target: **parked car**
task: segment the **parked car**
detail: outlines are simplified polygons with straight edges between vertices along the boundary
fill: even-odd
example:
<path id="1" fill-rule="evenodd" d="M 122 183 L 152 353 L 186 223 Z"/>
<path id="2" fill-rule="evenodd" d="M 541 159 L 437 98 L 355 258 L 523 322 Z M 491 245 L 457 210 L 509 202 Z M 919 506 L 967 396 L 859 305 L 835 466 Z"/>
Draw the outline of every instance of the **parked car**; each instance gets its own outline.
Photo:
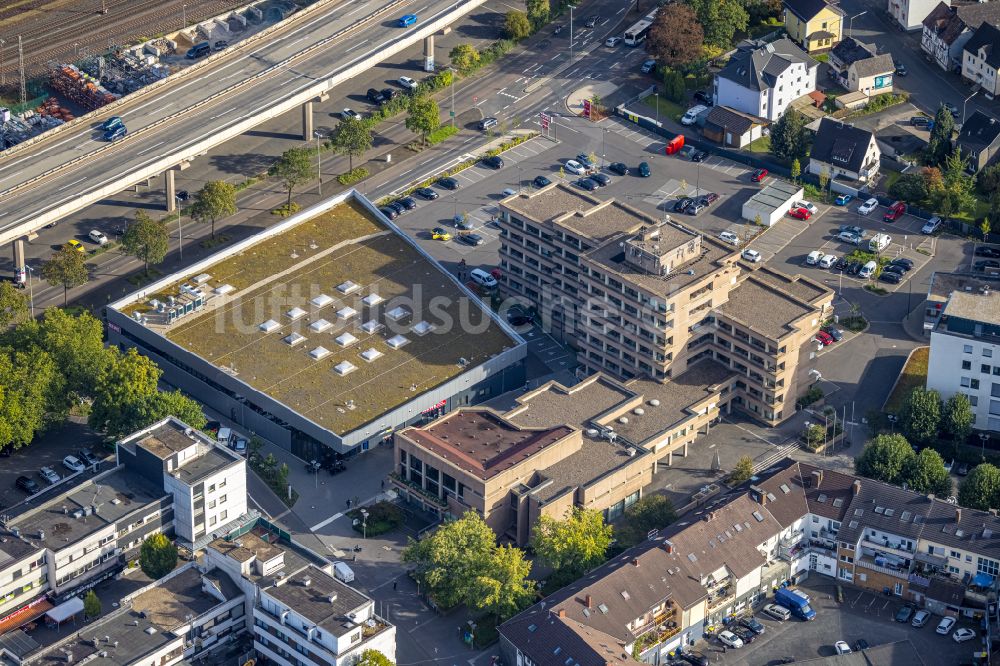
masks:
<path id="1" fill-rule="evenodd" d="M 17 488 L 32 495 L 40 491 L 40 487 L 37 482 L 30 478 L 22 475 L 18 477 L 15 484 Z"/>
<path id="2" fill-rule="evenodd" d="M 942 223 L 942 219 L 937 216 L 932 217 L 922 226 L 921 231 L 922 234 L 932 234 L 939 228 Z"/>
<path id="3" fill-rule="evenodd" d="M 900 257 L 892 260 L 889 265 L 899 266 L 903 268 L 904 272 L 907 272 L 913 268 L 914 264 L 910 259 Z"/>
<path id="4" fill-rule="evenodd" d="M 898 273 L 883 270 L 879 277 L 881 281 L 891 284 L 899 284 L 902 280 L 902 275 Z"/>
<path id="5" fill-rule="evenodd" d="M 825 347 L 833 343 L 834 341 L 832 337 L 828 334 L 823 331 L 819 331 L 815 336 L 815 340 Z"/>
<path id="6" fill-rule="evenodd" d="M 757 183 L 761 182 L 768 176 L 769 172 L 766 168 L 760 168 L 753 171 L 751 175 L 751 181 Z"/>
<path id="7" fill-rule="evenodd" d="M 857 639 L 855 646 L 855 650 L 859 651 L 859 652 L 867 649 L 870 647 L 868 642 L 864 639 Z"/>
<path id="8" fill-rule="evenodd" d="M 581 178 L 576 180 L 574 184 L 582 189 L 589 191 L 593 191 L 599 188 L 597 183 L 589 178 Z"/>
<path id="9" fill-rule="evenodd" d="M 838 229 L 839 232 L 843 232 L 847 231 L 855 234 L 860 237 L 865 237 L 865 231 L 860 226 L 852 225 L 840 225 Z"/>
<path id="10" fill-rule="evenodd" d="M 954 118 L 959 118 L 959 111 L 956 105 L 950 102 L 944 102 L 942 105 Z"/>
<path id="11" fill-rule="evenodd" d="M 966 462 L 962 462 L 956 467 L 955 473 L 959 476 L 967 476 L 969 472 L 969 466 Z"/>
<path id="12" fill-rule="evenodd" d="M 375 104 L 382 104 L 385 100 L 384 96 L 379 90 L 372 88 L 367 90 L 366 96 L 370 103 Z"/>
<path id="13" fill-rule="evenodd" d="M 514 326 L 523 326 L 534 322 L 534 317 L 530 312 L 519 306 L 514 306 L 509 309 L 506 316 L 508 323 Z"/>
<path id="14" fill-rule="evenodd" d="M 818 209 L 816 205 L 808 201 L 800 200 L 801 201 L 796 201 L 792 204 L 791 208 L 803 208 L 807 210 L 810 214 L 814 215 L 818 213 Z"/>
<path id="15" fill-rule="evenodd" d="M 948 616 L 950 617 L 944 617 L 938 624 L 935 631 L 939 634 L 943 635 L 947 635 L 949 633 L 956 623 L 956 618 Z"/>
<path id="16" fill-rule="evenodd" d="M 928 611 L 920 609 L 916 612 L 911 622 L 912 627 L 921 628 L 927 625 L 930 619 L 931 615 Z"/>
<path id="17" fill-rule="evenodd" d="M 990 269 L 1000 269 L 1000 260 L 987 259 L 975 262 L 973 266 L 975 270 L 982 271 Z"/>
<path id="18" fill-rule="evenodd" d="M 692 153 L 691 158 L 692 162 L 701 162 L 709 157 L 709 152 L 702 150 L 697 150 Z"/>
<path id="19" fill-rule="evenodd" d="M 651 177 L 651 170 L 649 164 L 646 162 L 641 162 L 638 166 L 638 173 L 640 177 Z"/>
<path id="20" fill-rule="evenodd" d="M 493 155 L 495 156 L 489 156 L 482 158 L 481 162 L 486 166 L 495 170 L 501 169 L 504 165 L 503 159 L 499 156 Z"/>
<path id="21" fill-rule="evenodd" d="M 83 461 L 85 465 L 90 466 L 97 465 L 102 461 L 89 449 L 84 449 L 79 452 L 79 458 Z"/>
<path id="22" fill-rule="evenodd" d="M 639 71 L 643 74 L 649 74 L 653 72 L 656 66 L 656 59 L 646 59 L 642 64 Z"/>
<path id="23" fill-rule="evenodd" d="M 460 184 L 456 179 L 449 177 L 444 177 L 437 180 L 436 183 L 438 186 L 448 190 L 452 190 L 453 191 L 459 189 Z"/>
<path id="24" fill-rule="evenodd" d="M 837 196 L 834 203 L 839 206 L 844 206 L 848 204 L 853 199 L 853 195 L 847 194 L 841 194 Z"/>
<path id="25" fill-rule="evenodd" d="M 831 326 L 823 327 L 823 331 L 827 333 L 835 342 L 840 342 L 843 338 L 843 331 L 837 327 Z"/>
<path id="26" fill-rule="evenodd" d="M 752 263 L 759 263 L 762 259 L 762 255 L 757 251 L 749 248 L 743 250 L 741 254 L 741 258 Z"/>
<path id="27" fill-rule="evenodd" d="M 812 214 L 805 208 L 794 208 L 789 210 L 788 215 L 791 217 L 802 220 L 809 220 Z"/>
<path id="28" fill-rule="evenodd" d="M 102 232 L 98 230 L 91 230 L 88 235 L 91 240 L 101 246 L 106 245 L 109 241 L 106 235 Z"/>
<path id="29" fill-rule="evenodd" d="M 620 176 L 625 176 L 629 174 L 629 170 L 627 166 L 623 163 L 619 162 L 614 162 L 608 165 L 608 170 Z"/>
<path id="30" fill-rule="evenodd" d="M 383 98 L 385 102 L 387 102 L 398 97 L 400 94 L 400 90 L 393 88 L 385 88 L 380 91 Z"/>
<path id="31" fill-rule="evenodd" d="M 819 266 L 822 268 L 828 269 L 833 267 L 837 261 L 838 257 L 832 254 L 825 254 L 819 262 Z"/>
<path id="32" fill-rule="evenodd" d="M 397 80 L 400 85 L 408 90 L 412 91 L 416 89 L 418 85 L 416 81 L 408 76 L 402 76 Z"/>
<path id="33" fill-rule="evenodd" d="M 720 198 L 718 193 L 710 192 L 701 197 L 701 201 L 703 201 L 706 205 L 710 205 L 716 202 Z"/>
<path id="34" fill-rule="evenodd" d="M 756 640 L 757 636 L 754 632 L 744 627 L 738 625 L 730 624 L 730 631 L 738 636 L 743 641 L 744 645 L 748 645 Z"/>
<path id="35" fill-rule="evenodd" d="M 81 472 L 85 470 L 86 467 L 76 456 L 68 455 L 63 458 L 62 462 L 63 466 L 70 470 L 72 472 Z"/>
<path id="36" fill-rule="evenodd" d="M 901 201 L 897 201 L 890 206 L 888 211 L 883 215 L 883 221 L 887 223 L 891 223 L 901 218 L 905 213 L 907 209 L 906 204 Z"/>
<path id="37" fill-rule="evenodd" d="M 564 162 L 564 169 L 572 174 L 581 176 L 586 175 L 587 169 L 580 163 L 573 159 L 569 159 Z"/>
<path id="38" fill-rule="evenodd" d="M 693 204 L 694 200 L 689 197 L 683 197 L 676 201 L 673 207 L 674 212 L 684 212 L 689 206 Z"/>
<path id="39" fill-rule="evenodd" d="M 834 645 L 835 651 L 837 655 L 848 655 L 853 653 L 847 642 L 840 640 L 842 641 L 837 641 Z"/>
<path id="40" fill-rule="evenodd" d="M 85 249 L 80 241 L 76 239 L 71 239 L 66 243 L 66 247 L 70 248 L 80 253 L 86 253 L 86 249 Z"/>
<path id="41" fill-rule="evenodd" d="M 882 268 L 882 272 L 895 273 L 901 277 L 906 271 L 902 266 L 894 264 L 887 264 Z"/>
<path id="42" fill-rule="evenodd" d="M 860 237 L 854 233 L 849 231 L 843 231 L 838 234 L 838 239 L 843 242 L 852 244 L 856 245 L 860 243 Z"/>
<path id="43" fill-rule="evenodd" d="M 478 246 L 484 243 L 483 237 L 474 233 L 467 233 L 458 235 L 457 240 L 467 245 L 474 246 Z"/>
<path id="44" fill-rule="evenodd" d="M 551 184 L 551 180 L 544 176 L 540 175 L 534 178 L 532 182 L 536 188 L 542 188 Z"/>
<path id="45" fill-rule="evenodd" d="M 710 666 L 710 661 L 708 657 L 700 653 L 687 652 L 680 655 L 680 658 L 692 666 Z"/>
<path id="46" fill-rule="evenodd" d="M 622 38 L 616 36 L 610 37 L 606 39 L 605 44 L 606 47 L 615 47 L 622 42 Z"/>
<path id="47" fill-rule="evenodd" d="M 588 155 L 584 153 L 581 153 L 576 155 L 575 159 L 587 169 L 592 170 L 596 169 L 596 165 L 593 159 Z"/>
<path id="48" fill-rule="evenodd" d="M 391 221 L 398 217 L 398 213 L 392 208 L 388 206 L 379 207 L 379 211 L 387 218 Z"/>
<path id="49" fill-rule="evenodd" d="M 501 197 L 506 198 L 517 194 L 517 190 L 510 188 L 505 188 L 501 193 Z"/>
<path id="50" fill-rule="evenodd" d="M 687 208 L 686 213 L 693 216 L 697 215 L 706 208 L 706 205 L 700 200 L 694 202 Z"/>
<path id="51" fill-rule="evenodd" d="M 413 210 L 417 207 L 417 203 L 415 199 L 409 195 L 398 200 L 399 203 L 407 210 Z"/>
<path id="52" fill-rule="evenodd" d="M 451 233 L 444 229 L 440 227 L 436 227 L 432 229 L 432 240 L 449 241 L 452 237 Z"/>
<path id="53" fill-rule="evenodd" d="M 758 635 L 763 635 L 766 630 L 765 626 L 753 617 L 751 616 L 740 620 L 740 625 L 748 629 Z"/>
<path id="54" fill-rule="evenodd" d="M 595 182 L 601 187 L 608 186 L 611 182 L 611 178 L 605 174 L 601 173 L 593 173 L 588 177 Z"/>
<path id="55" fill-rule="evenodd" d="M 497 126 L 499 122 L 497 118 L 493 117 L 488 117 L 481 120 L 478 126 L 479 130 L 484 131 L 493 127 Z"/>
<path id="56" fill-rule="evenodd" d="M 433 200 L 439 197 L 438 193 L 432 189 L 428 187 L 422 187 L 414 190 L 414 194 L 426 200 Z"/>
<path id="57" fill-rule="evenodd" d="M 911 126 L 918 127 L 927 127 L 930 122 L 930 118 L 923 116 L 914 116 L 910 118 L 910 122 Z"/>
<path id="58" fill-rule="evenodd" d="M 870 198 L 859 206 L 857 212 L 862 215 L 868 215 L 875 210 L 878 206 L 878 200 L 875 198 Z"/>
<path id="59" fill-rule="evenodd" d="M 742 639 L 731 631 L 725 630 L 718 635 L 720 642 L 729 647 L 737 649 L 743 647 L 744 643 Z"/>
<path id="60" fill-rule="evenodd" d="M 898 76 L 903 77 L 907 76 L 908 72 L 906 67 L 904 63 L 900 63 L 895 65 L 894 73 Z"/>
<path id="61" fill-rule="evenodd" d="M 976 638 L 976 632 L 970 629 L 966 628 L 960 628 L 953 633 L 952 637 L 955 642 L 959 643 L 967 641 Z"/>
<path id="62" fill-rule="evenodd" d="M 228 48 L 229 44 L 227 40 L 216 40 L 213 45 L 213 50 L 220 51 L 224 50 Z"/>
<path id="63" fill-rule="evenodd" d="M 714 101 L 709 93 L 699 90 L 694 93 L 693 98 L 695 101 L 699 102 L 704 105 L 710 107 L 714 105 Z"/>
<path id="64" fill-rule="evenodd" d="M 687 126 L 694 124 L 698 116 L 708 109 L 705 105 L 696 105 L 696 106 L 689 108 L 680 120 L 681 124 Z"/>
<path id="65" fill-rule="evenodd" d="M 975 248 L 974 255 L 991 258 L 1000 258 L 1000 248 L 998 248 L 980 245 Z"/>
<path id="66" fill-rule="evenodd" d="M 772 603 L 764 606 L 762 612 L 773 619 L 781 621 L 788 620 L 791 616 L 791 612 L 782 606 Z"/>
<path id="67" fill-rule="evenodd" d="M 894 618 L 896 622 L 905 623 L 910 622 L 915 611 L 914 606 L 905 603 L 897 612 Z"/>
<path id="68" fill-rule="evenodd" d="M 39 476 L 50 484 L 54 484 L 60 481 L 61 477 L 52 468 L 47 466 L 44 466 L 39 469 Z"/>
<path id="69" fill-rule="evenodd" d="M 105 131 L 116 129 L 117 127 L 124 126 L 124 123 L 122 118 L 118 116 L 112 116 L 101 125 L 101 129 Z"/>
<path id="70" fill-rule="evenodd" d="M 739 237 L 735 233 L 727 231 L 723 231 L 718 236 L 721 240 L 732 245 L 739 246 L 740 242 Z"/>

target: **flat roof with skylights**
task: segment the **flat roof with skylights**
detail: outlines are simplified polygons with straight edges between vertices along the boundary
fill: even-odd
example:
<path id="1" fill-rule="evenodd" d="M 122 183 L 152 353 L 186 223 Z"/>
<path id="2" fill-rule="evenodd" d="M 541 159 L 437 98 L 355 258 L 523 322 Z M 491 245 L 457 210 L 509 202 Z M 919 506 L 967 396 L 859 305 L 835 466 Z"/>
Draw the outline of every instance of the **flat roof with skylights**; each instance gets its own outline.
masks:
<path id="1" fill-rule="evenodd" d="M 244 384 L 332 433 L 343 435 L 495 358 L 524 345 L 523 340 L 410 239 L 378 215 L 360 195 L 349 193 L 302 213 L 108 308 L 113 338 L 117 322 L 124 322 L 130 331 L 150 332 L 211 365 L 223 385 Z M 169 347 L 156 343 L 156 354 L 169 355 Z M 140 353 L 151 345 L 139 344 Z"/>

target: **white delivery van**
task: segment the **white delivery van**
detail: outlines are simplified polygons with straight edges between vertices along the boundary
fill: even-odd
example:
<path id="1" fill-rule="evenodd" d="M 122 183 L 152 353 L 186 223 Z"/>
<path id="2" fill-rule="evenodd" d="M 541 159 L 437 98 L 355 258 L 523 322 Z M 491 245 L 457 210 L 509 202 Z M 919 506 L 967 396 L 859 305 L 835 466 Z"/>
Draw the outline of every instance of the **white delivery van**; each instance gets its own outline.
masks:
<path id="1" fill-rule="evenodd" d="M 498 284 L 497 280 L 489 273 L 481 269 L 477 268 L 470 271 L 470 277 L 473 281 L 482 286 L 488 288 L 495 288 Z"/>
<path id="2" fill-rule="evenodd" d="M 217 434 L 217 442 L 222 445 L 228 447 L 230 444 L 232 437 L 232 430 L 227 427 L 220 427 Z"/>
<path id="3" fill-rule="evenodd" d="M 869 247 L 870 251 L 877 252 L 882 252 L 889 246 L 892 240 L 888 234 L 878 233 L 869 240 Z"/>
<path id="4" fill-rule="evenodd" d="M 857 276 L 862 279 L 867 279 L 871 277 L 874 273 L 877 268 L 877 263 L 874 261 L 869 261 L 862 267 Z"/>
<path id="5" fill-rule="evenodd" d="M 334 573 L 335 577 L 345 583 L 350 583 L 354 581 L 355 576 L 353 571 L 346 563 L 339 561 L 333 563 Z"/>

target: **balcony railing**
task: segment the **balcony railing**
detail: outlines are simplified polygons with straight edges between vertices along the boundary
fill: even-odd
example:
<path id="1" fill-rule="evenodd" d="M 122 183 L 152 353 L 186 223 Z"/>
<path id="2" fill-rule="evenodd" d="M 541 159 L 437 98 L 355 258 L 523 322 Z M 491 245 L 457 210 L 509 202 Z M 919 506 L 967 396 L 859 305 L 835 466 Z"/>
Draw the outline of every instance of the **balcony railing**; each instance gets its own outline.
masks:
<path id="1" fill-rule="evenodd" d="M 874 549 L 897 553 L 907 557 L 914 555 L 915 549 L 907 549 L 899 542 L 894 542 L 888 539 L 876 540 L 866 538 L 862 540 L 862 546 Z"/>
<path id="2" fill-rule="evenodd" d="M 443 499 L 436 495 L 428 491 L 417 484 L 403 478 L 395 471 L 390 474 L 391 479 L 398 485 L 414 492 L 422 498 L 442 508 L 447 508 L 447 500 Z"/>
<path id="3" fill-rule="evenodd" d="M 870 570 L 882 573 L 904 580 L 908 580 L 910 574 L 905 569 L 884 565 L 879 565 L 866 556 L 856 560 L 856 565 Z"/>

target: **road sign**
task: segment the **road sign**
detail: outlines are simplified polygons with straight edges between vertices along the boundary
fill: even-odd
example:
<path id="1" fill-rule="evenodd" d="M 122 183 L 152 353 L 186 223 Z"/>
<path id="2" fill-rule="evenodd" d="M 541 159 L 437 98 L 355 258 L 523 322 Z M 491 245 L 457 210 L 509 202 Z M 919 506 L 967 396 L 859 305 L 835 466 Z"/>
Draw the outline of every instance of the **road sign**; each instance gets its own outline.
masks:
<path id="1" fill-rule="evenodd" d="M 591 100 L 585 99 L 583 102 L 583 115 L 588 118 L 592 117 L 591 116 Z"/>
<path id="2" fill-rule="evenodd" d="M 551 118 L 548 114 L 544 113 L 539 113 L 540 123 L 542 128 L 548 130 Z"/>
<path id="3" fill-rule="evenodd" d="M 473 96 L 473 100 L 474 104 L 478 102 L 478 96 Z"/>
<path id="4" fill-rule="evenodd" d="M 450 111 L 449 113 L 450 117 L 454 118 L 455 116 L 455 111 Z"/>

